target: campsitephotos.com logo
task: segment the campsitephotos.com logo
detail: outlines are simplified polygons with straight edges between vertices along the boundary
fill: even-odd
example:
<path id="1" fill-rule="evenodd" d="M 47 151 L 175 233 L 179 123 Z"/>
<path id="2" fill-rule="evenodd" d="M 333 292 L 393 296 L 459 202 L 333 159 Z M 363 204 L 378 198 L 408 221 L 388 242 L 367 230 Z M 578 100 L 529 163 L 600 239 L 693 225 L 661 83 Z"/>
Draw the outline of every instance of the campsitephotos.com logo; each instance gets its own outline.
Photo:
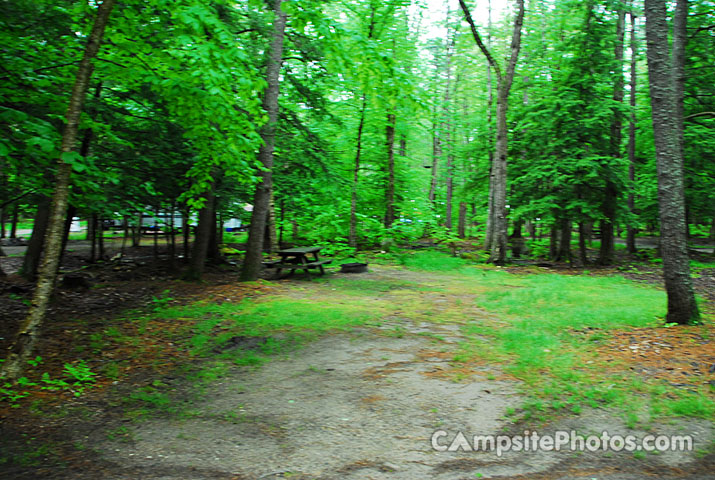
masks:
<path id="1" fill-rule="evenodd" d="M 575 431 L 557 431 L 552 434 L 541 435 L 536 431 L 525 430 L 522 435 L 474 435 L 470 437 L 461 432 L 452 433 L 442 430 L 438 430 L 431 435 L 431 446 L 435 451 L 444 452 L 493 452 L 500 457 L 506 452 L 551 451 L 585 451 L 594 452 L 598 451 L 631 452 L 641 451 L 645 452 L 688 451 L 693 451 L 693 437 L 689 435 L 680 436 L 676 435 L 647 435 L 640 437 L 633 435 L 612 435 L 605 431 L 598 435 L 591 435 L 585 436 Z"/>

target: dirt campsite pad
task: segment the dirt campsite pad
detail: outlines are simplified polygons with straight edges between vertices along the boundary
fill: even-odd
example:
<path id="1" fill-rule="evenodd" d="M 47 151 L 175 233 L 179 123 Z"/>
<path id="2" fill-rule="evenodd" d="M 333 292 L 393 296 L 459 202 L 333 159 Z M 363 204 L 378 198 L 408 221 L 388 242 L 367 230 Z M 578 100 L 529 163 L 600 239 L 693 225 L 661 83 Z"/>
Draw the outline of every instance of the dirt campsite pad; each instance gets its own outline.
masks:
<path id="1" fill-rule="evenodd" d="M 593 408 L 585 404 L 577 411 L 550 411 L 526 419 L 523 408 L 534 396 L 504 356 L 494 353 L 463 360 L 465 348 L 489 350 L 495 340 L 484 330 L 475 333 L 469 329 L 477 325 L 506 330 L 506 318 L 487 310 L 482 297 L 484 287 L 471 275 L 417 272 L 397 267 L 373 266 L 368 274 L 332 274 L 316 282 L 298 278 L 269 284 L 254 301 L 233 303 L 246 286 L 225 285 L 211 289 L 204 327 L 196 327 L 190 341 L 209 352 L 192 362 L 195 371 L 203 372 L 200 383 L 174 371 L 146 378 L 143 383 L 122 385 L 100 397 L 73 400 L 83 414 L 70 419 L 48 420 L 73 448 L 64 450 L 64 462 L 47 469 L 41 457 L 34 467 L 11 467 L 4 478 L 141 479 L 422 479 L 524 478 L 569 479 L 713 478 L 713 428 L 708 419 L 666 416 L 633 423 L 629 418 L 627 405 Z M 639 442 L 649 435 L 691 437 L 694 443 L 691 451 L 628 451 L 619 448 L 591 451 L 577 440 L 601 435 L 604 430 L 611 436 L 631 436 Z M 565 444 L 559 451 L 514 449 L 474 451 L 474 435 L 501 435 L 515 446 L 520 435 L 533 439 L 534 432 L 540 436 L 575 435 L 575 448 Z M 284 322 L 269 333 L 243 326 L 252 336 L 236 335 L 224 319 L 257 317 L 261 323 Z M 296 342 L 291 331 L 307 317 L 327 325 Z M 236 366 L 234 360 L 267 350 L 265 345 L 280 345 L 263 364 Z M 600 355 L 623 350 L 618 333 L 599 344 Z M 174 323 L 181 322 L 181 308 L 194 308 L 189 305 L 170 311 Z M 697 350 L 703 365 L 713 360 L 703 351 Z M 225 341 L 203 344 L 209 338 L 221 338 Z M 522 288 L 509 277 L 510 289 Z M 242 305 L 241 315 L 234 313 L 236 305 Z M 709 381 L 705 375 L 696 382 Z"/>

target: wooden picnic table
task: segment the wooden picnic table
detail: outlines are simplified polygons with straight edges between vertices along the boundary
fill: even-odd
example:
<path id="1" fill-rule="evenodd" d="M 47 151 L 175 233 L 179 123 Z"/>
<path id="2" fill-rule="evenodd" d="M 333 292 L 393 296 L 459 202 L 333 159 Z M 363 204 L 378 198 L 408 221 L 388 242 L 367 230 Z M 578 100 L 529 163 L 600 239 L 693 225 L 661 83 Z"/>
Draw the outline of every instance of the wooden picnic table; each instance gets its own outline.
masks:
<path id="1" fill-rule="evenodd" d="M 315 268 L 319 269 L 321 274 L 325 274 L 324 265 L 332 263 L 332 259 L 319 259 L 319 253 L 322 247 L 298 247 L 288 249 L 280 250 L 276 252 L 281 258 L 280 260 L 263 263 L 266 267 L 277 269 L 277 276 L 280 276 L 282 270 L 290 270 L 289 276 L 294 274 L 295 270 L 304 270 L 309 277 L 309 270 Z"/>

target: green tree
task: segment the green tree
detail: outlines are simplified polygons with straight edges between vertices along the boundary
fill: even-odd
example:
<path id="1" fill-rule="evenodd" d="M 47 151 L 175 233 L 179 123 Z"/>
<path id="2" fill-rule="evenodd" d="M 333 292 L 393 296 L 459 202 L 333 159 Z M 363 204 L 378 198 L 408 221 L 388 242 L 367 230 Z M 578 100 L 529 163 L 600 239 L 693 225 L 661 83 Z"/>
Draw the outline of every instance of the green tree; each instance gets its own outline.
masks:
<path id="1" fill-rule="evenodd" d="M 76 143 L 81 114 L 92 71 L 92 62 L 98 53 L 101 41 L 115 0 L 104 0 L 97 9 L 97 14 L 82 57 L 69 101 L 66 116 L 66 124 L 62 137 L 61 155 L 58 160 L 58 168 L 45 247 L 45 253 L 29 312 L 21 325 L 15 341 L 10 349 L 10 353 L 2 368 L 2 376 L 15 380 L 20 374 L 25 363 L 31 354 L 37 339 L 37 330 L 44 320 L 56 278 L 60 258 L 62 238 L 69 193 L 70 172 L 75 155 Z"/>
<path id="2" fill-rule="evenodd" d="M 678 135 L 677 94 L 676 83 L 668 38 L 668 27 L 665 1 L 656 0 L 646 0 L 645 4 L 647 48 L 653 124 L 658 170 L 658 191 L 661 231 L 661 247 L 663 258 L 663 270 L 668 298 L 668 312 L 665 321 L 685 324 L 697 322 L 700 317 L 691 282 L 689 261 L 686 248 L 686 239 L 682 152 Z"/>

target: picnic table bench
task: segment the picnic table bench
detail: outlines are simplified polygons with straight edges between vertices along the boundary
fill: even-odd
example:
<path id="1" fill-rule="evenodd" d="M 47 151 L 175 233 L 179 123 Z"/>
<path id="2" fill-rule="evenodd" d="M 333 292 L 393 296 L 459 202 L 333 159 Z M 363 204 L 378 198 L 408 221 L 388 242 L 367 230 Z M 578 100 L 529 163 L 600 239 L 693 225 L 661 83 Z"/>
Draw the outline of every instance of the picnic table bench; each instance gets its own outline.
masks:
<path id="1" fill-rule="evenodd" d="M 298 247 L 288 249 L 280 250 L 276 252 L 282 259 L 264 262 L 263 265 L 268 268 L 273 268 L 277 269 L 276 275 L 280 276 L 282 270 L 290 270 L 289 276 L 293 275 L 296 270 L 303 270 L 310 277 L 310 271 L 308 270 L 318 268 L 321 274 L 325 274 L 324 266 L 332 263 L 332 259 L 320 259 L 318 254 L 322 247 Z"/>

